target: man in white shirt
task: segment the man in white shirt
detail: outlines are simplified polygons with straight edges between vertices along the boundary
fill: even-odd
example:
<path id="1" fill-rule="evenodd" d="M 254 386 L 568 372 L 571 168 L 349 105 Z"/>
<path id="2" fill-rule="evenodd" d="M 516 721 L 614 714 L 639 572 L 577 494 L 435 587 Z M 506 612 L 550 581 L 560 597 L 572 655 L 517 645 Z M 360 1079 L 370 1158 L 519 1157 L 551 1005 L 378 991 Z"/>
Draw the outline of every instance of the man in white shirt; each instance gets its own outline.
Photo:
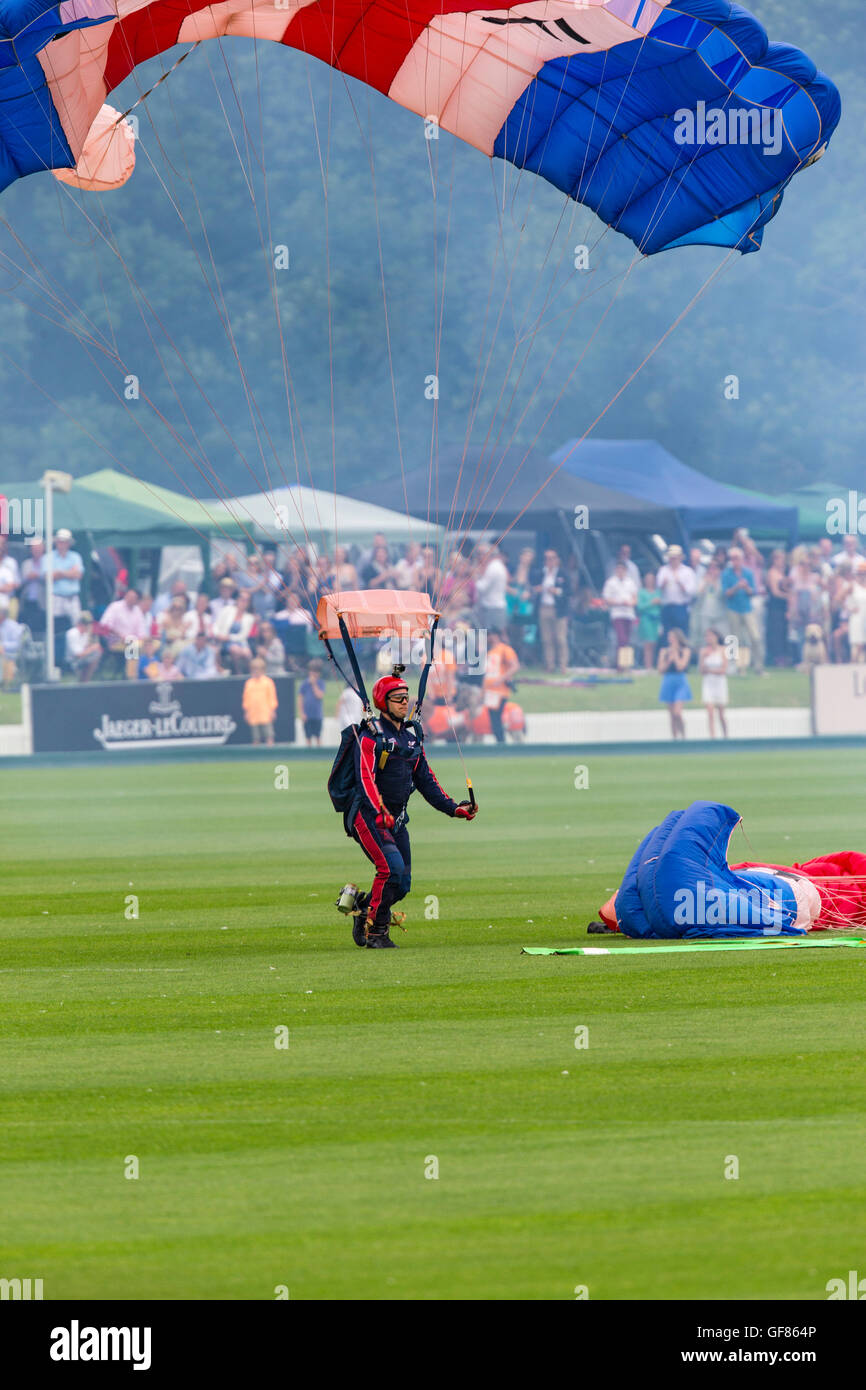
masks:
<path id="1" fill-rule="evenodd" d="M 662 600 L 661 614 L 663 631 L 665 635 L 674 627 L 687 634 L 689 626 L 689 607 L 697 593 L 697 577 L 693 569 L 684 563 L 682 546 L 672 544 L 666 552 L 666 562 L 657 573 L 657 584 Z"/>
<path id="2" fill-rule="evenodd" d="M 485 546 L 479 549 L 481 572 L 476 580 L 476 591 L 481 610 L 481 624 L 488 632 L 495 630 L 503 633 L 507 632 L 507 604 L 506 597 L 508 581 L 507 567 L 495 547 Z"/>
<path id="3" fill-rule="evenodd" d="M 864 558 L 860 550 L 857 536 L 853 534 L 845 534 L 842 540 L 842 550 L 834 556 L 832 562 L 834 569 L 838 569 L 839 565 L 847 561 L 851 564 L 852 574 L 857 573 L 860 561 Z"/>
<path id="4" fill-rule="evenodd" d="M 67 631 L 65 641 L 65 651 L 67 664 L 82 683 L 88 682 L 94 674 L 102 658 L 103 652 L 102 647 L 94 632 L 92 613 L 83 609 L 76 624 Z"/>
<path id="5" fill-rule="evenodd" d="M 5 535 L 0 534 L 0 599 L 5 598 L 10 606 L 13 598 L 17 593 L 21 583 L 21 576 L 17 561 L 8 551 L 8 541 Z"/>
<path id="6" fill-rule="evenodd" d="M 637 587 L 627 571 L 625 561 L 618 560 L 614 574 L 606 581 L 602 591 L 602 597 L 605 601 L 616 637 L 617 651 L 631 645 L 632 634 L 638 595 Z"/>

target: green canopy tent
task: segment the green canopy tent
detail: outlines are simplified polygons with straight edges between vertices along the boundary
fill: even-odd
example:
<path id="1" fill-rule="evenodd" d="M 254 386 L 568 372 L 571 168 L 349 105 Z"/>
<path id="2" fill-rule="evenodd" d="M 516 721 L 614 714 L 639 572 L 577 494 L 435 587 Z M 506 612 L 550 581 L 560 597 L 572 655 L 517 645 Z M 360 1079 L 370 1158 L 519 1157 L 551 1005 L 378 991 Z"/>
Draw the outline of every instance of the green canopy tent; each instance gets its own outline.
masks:
<path id="1" fill-rule="evenodd" d="M 196 550 L 200 553 L 201 576 L 193 579 L 196 587 L 200 581 L 206 586 L 211 567 L 211 542 L 217 539 L 243 545 L 247 550 L 265 537 L 265 533 L 242 507 L 229 504 L 229 508 L 219 506 L 214 499 L 199 499 L 156 484 L 143 481 L 114 469 L 106 468 L 84 476 L 76 481 L 76 486 L 87 489 L 97 494 L 132 503 L 160 513 L 173 526 L 184 524 L 187 528 L 181 539 L 173 541 L 161 558 L 161 568 L 183 572 L 186 560 L 197 572 L 198 560 L 194 558 Z M 160 572 L 158 568 L 154 575 L 154 582 Z"/>
<path id="2" fill-rule="evenodd" d="M 799 536 L 801 541 L 814 542 L 830 534 L 827 529 L 828 515 L 827 504 L 833 499 L 848 499 L 849 487 L 829 482 L 814 482 L 792 492 L 777 497 L 755 492 L 750 493 L 755 499 L 784 507 L 796 507 L 799 515 Z M 768 539 L 771 533 L 759 525 L 751 527 L 754 539 Z M 833 540 L 839 541 L 839 536 L 833 536 Z M 750 490 L 740 489 L 745 492 Z"/>
<path id="3" fill-rule="evenodd" d="M 232 507 L 236 519 L 223 507 L 218 507 L 214 501 L 203 500 L 151 483 L 145 482 L 113 469 L 105 468 L 77 479 L 75 485 L 123 501 L 131 502 L 159 513 L 174 524 L 186 523 L 187 529 L 184 544 L 194 544 L 193 534 L 199 532 L 210 538 L 218 536 L 233 540 L 259 537 L 259 531 L 254 521 L 246 515 L 241 507 Z"/>
<path id="4" fill-rule="evenodd" d="M 189 544 L 190 533 L 188 523 L 170 518 L 164 512 L 81 486 L 76 481 L 69 493 L 54 491 L 54 529 L 69 528 L 75 538 L 75 545 L 86 565 L 91 562 L 93 551 L 110 546 L 129 552 L 130 582 L 137 583 L 141 554 L 167 546 Z M 41 535 L 44 529 L 42 514 L 43 492 L 37 481 L 0 483 L 0 496 L 5 497 L 4 524 L 11 542 L 22 542 L 34 535 Z"/>

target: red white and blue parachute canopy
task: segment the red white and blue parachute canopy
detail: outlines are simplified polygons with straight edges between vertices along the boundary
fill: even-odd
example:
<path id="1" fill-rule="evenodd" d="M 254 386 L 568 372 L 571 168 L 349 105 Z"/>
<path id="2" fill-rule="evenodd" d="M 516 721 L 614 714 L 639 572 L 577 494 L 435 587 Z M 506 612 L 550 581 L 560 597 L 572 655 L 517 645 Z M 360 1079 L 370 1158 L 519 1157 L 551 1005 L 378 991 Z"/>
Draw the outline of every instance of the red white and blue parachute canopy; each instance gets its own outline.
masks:
<path id="1" fill-rule="evenodd" d="M 791 177 L 823 152 L 840 116 L 837 90 L 803 52 L 772 42 L 754 16 L 726 0 L 511 0 L 480 8 L 477 0 L 321 0 L 225 0 L 212 4 L 197 0 L 99 0 L 0 0 L 0 189 L 27 173 L 73 167 L 83 186 L 118 186 L 131 171 L 127 135 L 95 130 L 107 96 L 142 62 L 175 46 L 221 36 L 265 38 L 306 52 L 369 85 L 481 151 L 536 173 L 593 211 L 647 254 L 696 242 L 755 251 Z"/>
<path id="2" fill-rule="evenodd" d="M 316 619 L 320 640 L 338 638 L 343 635 L 339 621 L 341 617 L 350 638 L 358 638 L 385 635 L 411 639 L 429 634 L 433 621 L 439 617 L 426 593 L 384 589 L 376 590 L 338 592 L 324 595 L 318 601 Z"/>

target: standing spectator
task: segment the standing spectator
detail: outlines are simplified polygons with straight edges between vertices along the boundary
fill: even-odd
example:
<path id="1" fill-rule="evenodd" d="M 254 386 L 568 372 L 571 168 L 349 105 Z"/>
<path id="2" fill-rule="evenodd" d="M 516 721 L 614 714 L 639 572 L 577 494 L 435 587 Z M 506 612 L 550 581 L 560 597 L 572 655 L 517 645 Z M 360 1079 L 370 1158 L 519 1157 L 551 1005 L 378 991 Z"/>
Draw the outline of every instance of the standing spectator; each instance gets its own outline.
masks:
<path id="1" fill-rule="evenodd" d="M 90 682 L 102 659 L 103 649 L 94 631 L 92 614 L 86 610 L 82 610 L 76 624 L 67 631 L 65 643 L 66 663 L 81 683 Z"/>
<path id="2" fill-rule="evenodd" d="M 469 620 L 477 602 L 477 591 L 470 563 L 464 555 L 455 551 L 446 563 L 446 575 L 442 586 L 441 605 L 443 616 L 449 624 L 455 624 L 462 620 Z"/>
<path id="3" fill-rule="evenodd" d="M 198 625 L 194 614 L 187 612 L 187 598 L 179 594 L 172 598 L 169 608 L 162 613 L 159 622 L 159 631 L 164 645 L 163 660 L 167 655 L 176 658 L 183 648 L 193 640 Z"/>
<path id="4" fill-rule="evenodd" d="M 787 664 L 787 653 L 788 609 L 790 590 L 790 583 L 786 573 L 785 552 L 780 549 L 773 549 L 766 577 L 767 597 L 766 622 L 766 654 L 767 664 L 773 666 L 782 666 Z"/>
<path id="5" fill-rule="evenodd" d="M 847 561 L 851 564 L 852 574 L 856 574 L 860 561 L 865 558 L 860 550 L 857 536 L 852 534 L 844 534 L 842 541 L 842 550 L 837 553 L 832 562 L 835 569 Z"/>
<path id="6" fill-rule="evenodd" d="M 138 676 L 140 644 L 149 637 L 148 624 L 138 604 L 139 593 L 130 587 L 122 599 L 118 599 L 108 606 L 101 619 L 101 625 L 107 636 L 108 649 L 123 663 L 126 678 L 133 680 Z"/>
<path id="7" fill-rule="evenodd" d="M 371 557 L 362 570 L 362 580 L 365 588 L 377 588 L 393 586 L 406 588 L 410 585 L 399 585 L 396 567 L 391 567 L 387 546 L 382 545 L 375 548 Z"/>
<path id="8" fill-rule="evenodd" d="M 271 582 L 266 575 L 263 561 L 256 555 L 251 555 L 248 560 L 245 575 L 239 579 L 239 585 L 248 591 L 250 599 L 250 609 L 259 621 L 272 617 L 276 610 L 277 594 L 271 587 Z M 276 578 L 279 582 L 279 576 L 274 572 Z"/>
<path id="9" fill-rule="evenodd" d="M 201 631 L 209 638 L 213 635 L 213 619 L 210 609 L 210 602 L 206 593 L 199 593 L 196 597 L 190 624 L 194 638 Z"/>
<path id="10" fill-rule="evenodd" d="M 510 683 L 519 668 L 519 661 L 515 652 L 505 641 L 503 635 L 498 629 L 489 630 L 485 675 L 483 679 L 484 704 L 488 710 L 492 732 L 497 743 L 504 743 L 505 737 L 502 722 L 502 710 L 509 697 L 511 687 Z"/>
<path id="11" fill-rule="evenodd" d="M 850 651 L 848 646 L 849 626 L 848 600 L 853 590 L 853 576 L 850 562 L 846 561 L 833 572 L 830 582 L 830 622 L 829 627 L 832 645 L 833 659 L 836 663 L 843 663 L 849 659 Z"/>
<path id="12" fill-rule="evenodd" d="M 724 631 L 727 619 L 727 610 L 723 595 L 721 582 L 722 572 L 715 559 L 711 559 L 698 578 L 697 593 L 690 612 L 689 630 L 690 644 L 694 650 L 703 642 L 706 630 L 711 627 Z"/>
<path id="13" fill-rule="evenodd" d="M 142 593 L 139 597 L 139 607 L 143 616 L 147 635 L 153 637 L 159 637 L 160 633 L 160 628 L 159 623 L 154 614 L 154 601 L 151 595 Z"/>
<path id="14" fill-rule="evenodd" d="M 58 644 L 72 625 L 76 623 L 81 610 L 80 591 L 84 568 L 81 555 L 71 548 L 74 538 L 68 528 L 61 528 L 55 533 L 54 548 L 50 555 L 43 556 L 46 583 L 52 582 L 55 633 Z"/>
<path id="15" fill-rule="evenodd" d="M 192 642 L 183 648 L 177 658 L 177 666 L 183 678 L 191 680 L 215 679 L 218 674 L 215 651 L 204 631 L 199 629 Z"/>
<path id="16" fill-rule="evenodd" d="M 685 739 L 685 728 L 682 705 L 692 699 L 692 693 L 685 673 L 691 661 L 691 652 L 682 629 L 673 628 L 666 635 L 666 642 L 659 654 L 658 670 L 662 677 L 658 702 L 668 704 L 672 737 Z"/>
<path id="17" fill-rule="evenodd" d="M 862 663 L 866 658 L 866 561 L 863 561 L 855 574 L 852 590 L 847 600 L 847 606 L 849 618 L 848 637 L 851 661 L 855 663 Z"/>
<path id="18" fill-rule="evenodd" d="M 255 616 L 250 610 L 250 598 L 248 590 L 240 590 L 233 605 L 224 607 L 220 612 L 214 624 L 214 636 L 222 642 L 221 661 L 224 666 L 231 665 L 236 675 L 251 668 L 251 652 L 249 642 L 255 631 Z"/>
<path id="19" fill-rule="evenodd" d="M 274 721 L 278 705 L 278 699 L 275 684 L 271 677 L 266 675 L 264 660 L 258 657 L 252 659 L 250 666 L 250 675 L 244 684 L 243 697 L 243 708 L 245 719 L 251 730 L 253 744 L 258 744 L 263 741 L 270 747 L 274 745 Z"/>
<path id="20" fill-rule="evenodd" d="M 566 573 L 562 567 L 558 553 L 552 549 L 545 551 L 542 570 L 536 573 L 533 588 L 537 603 L 538 623 L 546 671 L 553 672 L 556 668 L 561 675 L 567 675 L 568 657 L 568 635 L 569 587 Z"/>
<path id="21" fill-rule="evenodd" d="M 410 591 L 416 591 L 420 588 L 423 565 L 420 545 L 413 542 L 407 545 L 404 557 L 398 560 L 393 569 L 393 581 L 398 589 Z"/>
<path id="22" fill-rule="evenodd" d="M 2 690 L 10 689 L 15 679 L 18 655 L 25 626 L 9 616 L 10 606 L 8 597 L 4 594 L 0 596 L 0 663 L 2 663 Z"/>
<path id="23" fill-rule="evenodd" d="M 42 638 L 46 628 L 45 605 L 45 583 L 44 566 L 45 546 L 43 540 L 31 539 L 27 541 L 28 553 L 21 566 L 21 584 L 19 610 L 19 620 L 28 626 L 32 635 L 36 638 Z"/>
<path id="24" fill-rule="evenodd" d="M 697 579 L 693 569 L 684 563 L 682 546 L 672 544 L 667 550 L 664 563 L 657 573 L 657 583 L 662 600 L 661 617 L 663 634 L 665 638 L 673 627 L 685 631 L 689 628 L 689 607 L 697 594 Z"/>
<path id="25" fill-rule="evenodd" d="M 333 566 L 329 578 L 331 584 L 335 592 L 344 592 L 357 590 L 359 585 L 356 567 L 349 562 L 347 550 L 341 546 L 335 546 Z"/>
<path id="26" fill-rule="evenodd" d="M 725 712 L 728 703 L 727 660 L 720 633 L 711 627 L 705 634 L 705 644 L 700 653 L 699 666 L 702 678 L 701 700 L 707 711 L 710 738 L 715 737 L 715 726 L 714 717 L 717 712 L 722 736 L 728 737 Z"/>
<path id="27" fill-rule="evenodd" d="M 520 553 L 514 573 L 508 584 L 506 598 L 509 620 L 509 637 L 522 662 L 527 663 L 527 650 L 535 637 L 535 605 L 532 592 L 531 576 L 535 560 L 535 552 L 530 548 L 524 548 Z"/>
<path id="28" fill-rule="evenodd" d="M 336 716 L 338 727 L 341 732 L 348 727 L 359 722 L 363 713 L 363 703 L 356 691 L 347 685 L 343 690 L 337 703 Z"/>
<path id="29" fill-rule="evenodd" d="M 273 623 L 265 620 L 261 625 L 256 652 L 265 662 L 266 673 L 270 676 L 284 675 L 286 654 L 282 643 L 276 632 Z"/>
<path id="30" fill-rule="evenodd" d="M 631 646 L 638 595 L 637 587 L 629 574 L 625 560 L 619 559 L 616 564 L 614 572 L 606 581 L 603 587 L 602 596 L 609 612 L 616 639 L 618 666 L 620 663 L 619 654 L 623 649 Z"/>
<path id="31" fill-rule="evenodd" d="M 655 668 L 655 653 L 661 630 L 661 597 L 657 588 L 655 572 L 651 571 L 644 576 L 643 584 L 638 593 L 637 611 L 638 617 L 637 639 L 642 651 L 642 662 L 644 669 L 648 671 Z"/>
<path id="32" fill-rule="evenodd" d="M 492 631 L 503 632 L 507 626 L 507 602 L 508 570 L 496 547 L 485 545 L 479 548 L 480 572 L 476 580 L 476 593 L 480 608 L 481 627 L 487 629 L 489 638 Z"/>
<path id="33" fill-rule="evenodd" d="M 800 663 L 807 626 L 817 622 L 820 623 L 822 618 L 822 595 L 819 581 L 804 554 L 800 552 L 791 572 L 788 615 L 790 628 L 795 646 L 795 662 Z"/>
<path id="34" fill-rule="evenodd" d="M 631 546 L 626 543 L 620 546 L 617 552 L 617 563 L 622 562 L 625 566 L 627 574 L 634 584 L 636 592 L 640 589 L 641 579 L 640 572 L 638 567 L 631 557 Z"/>
<path id="35" fill-rule="evenodd" d="M 17 561 L 8 551 L 8 539 L 5 534 L 0 533 L 0 600 L 6 600 L 7 610 L 12 611 L 13 600 L 15 600 L 21 583 L 21 575 Z"/>
<path id="36" fill-rule="evenodd" d="M 213 599 L 210 606 L 214 624 L 218 620 L 220 613 L 226 608 L 234 606 L 237 591 L 234 579 L 229 576 L 225 576 L 219 580 L 217 597 Z"/>
<path id="37" fill-rule="evenodd" d="M 276 601 L 284 586 L 283 576 L 277 567 L 276 558 L 276 552 L 271 546 L 262 551 L 263 567 L 262 573 L 266 589 L 274 596 L 274 606 L 271 611 L 275 611 Z"/>
<path id="38" fill-rule="evenodd" d="M 722 590 L 727 610 L 727 629 L 736 638 L 740 648 L 746 647 L 750 650 L 751 664 L 756 674 L 763 674 L 763 641 L 757 616 L 753 610 L 753 601 L 756 590 L 756 583 L 753 571 L 745 567 L 743 550 L 733 545 L 729 551 L 728 564 L 722 576 Z"/>
<path id="39" fill-rule="evenodd" d="M 309 746 L 320 746 L 321 736 L 325 690 L 324 682 L 322 678 L 322 662 L 313 659 L 309 665 L 307 677 L 301 685 L 299 693 L 305 737 Z"/>
<path id="40" fill-rule="evenodd" d="M 384 533 L 377 533 L 373 536 L 371 545 L 360 552 L 358 564 L 359 570 L 363 571 L 369 566 L 377 551 L 384 550 L 387 558 L 387 562 L 390 563 L 390 553 L 387 538 Z"/>
<path id="41" fill-rule="evenodd" d="M 168 609 L 173 600 L 177 597 L 182 597 L 188 606 L 189 600 L 189 595 L 183 579 L 177 579 L 172 584 L 169 591 L 159 593 L 153 603 L 152 611 L 154 618 L 158 620 L 163 613 Z"/>

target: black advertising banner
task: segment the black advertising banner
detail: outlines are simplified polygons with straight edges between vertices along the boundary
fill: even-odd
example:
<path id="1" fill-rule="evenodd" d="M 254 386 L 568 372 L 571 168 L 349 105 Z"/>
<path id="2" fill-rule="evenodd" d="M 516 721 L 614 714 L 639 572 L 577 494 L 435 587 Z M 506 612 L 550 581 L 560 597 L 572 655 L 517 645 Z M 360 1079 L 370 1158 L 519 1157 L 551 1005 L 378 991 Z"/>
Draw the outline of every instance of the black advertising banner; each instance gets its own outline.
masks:
<path id="1" fill-rule="evenodd" d="M 65 751 L 97 751 L 109 753 L 171 748 L 202 748 L 251 744 L 252 734 L 243 712 L 244 677 L 198 681 L 120 681 L 76 685 L 36 685 L 30 688 L 34 753 Z M 295 731 L 295 691 L 293 677 L 273 677 L 279 701 L 273 730 L 277 743 L 292 743 Z"/>

